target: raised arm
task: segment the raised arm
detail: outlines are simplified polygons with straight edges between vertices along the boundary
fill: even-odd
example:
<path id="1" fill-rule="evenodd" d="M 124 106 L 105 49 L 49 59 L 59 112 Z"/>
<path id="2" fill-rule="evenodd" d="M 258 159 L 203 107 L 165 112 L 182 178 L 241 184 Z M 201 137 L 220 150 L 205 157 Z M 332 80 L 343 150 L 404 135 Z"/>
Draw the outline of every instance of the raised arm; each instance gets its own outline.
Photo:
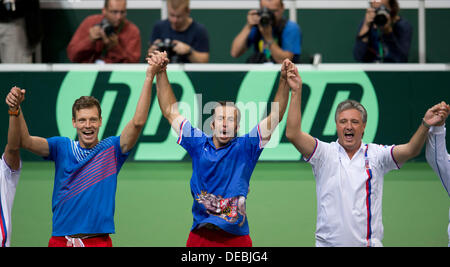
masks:
<path id="1" fill-rule="evenodd" d="M 10 111 L 9 119 L 8 138 L 7 144 L 5 148 L 4 154 L 4 158 L 7 164 L 14 170 L 18 170 L 20 167 L 20 121 L 17 112 L 20 112 L 20 106 L 16 103 L 17 104 L 7 103 Z M 24 95 L 24 91 L 17 87 L 14 87 L 10 90 L 13 91 L 14 90 L 16 94 L 20 95 Z"/>
<path id="2" fill-rule="evenodd" d="M 44 138 L 36 136 L 30 136 L 24 117 L 23 113 L 20 107 L 20 103 L 24 100 L 25 94 L 25 90 L 21 90 L 15 86 L 10 92 L 7 96 L 6 101 L 9 106 L 15 106 L 19 107 L 19 114 L 17 119 L 10 121 L 10 128 L 12 123 L 15 128 L 17 126 L 13 124 L 19 123 L 20 139 L 20 146 L 25 149 L 37 155 L 45 157 L 49 155 L 49 146 L 47 140 Z"/>
<path id="3" fill-rule="evenodd" d="M 444 125 L 438 125 L 433 127 L 429 130 L 428 135 L 426 146 L 426 159 L 428 163 L 432 168 L 440 179 L 444 187 L 450 196 L 450 156 L 447 151 L 445 137 L 446 139 L 446 130 Z"/>
<path id="4" fill-rule="evenodd" d="M 287 76 L 288 83 L 291 89 L 291 99 L 288 114 L 286 126 L 286 136 L 289 140 L 305 158 L 309 158 L 313 152 L 315 147 L 316 143 L 315 139 L 310 135 L 306 133 L 301 130 L 301 103 L 302 85 L 302 81 L 297 68 L 292 69 L 294 70 L 289 70 Z"/>
<path id="5" fill-rule="evenodd" d="M 178 135 L 180 132 L 180 126 L 184 118 L 179 112 L 177 102 L 171 86 L 168 79 L 166 68 L 162 67 L 160 71 L 156 73 L 157 83 L 157 96 L 160 108 L 163 115 L 168 121 L 171 126 L 176 132 Z M 167 61 L 167 54 L 156 51 L 152 55 L 152 59 L 150 64 L 160 65 L 164 66 L 164 61 L 168 62 Z"/>
<path id="6" fill-rule="evenodd" d="M 246 52 L 247 48 L 247 39 L 250 33 L 253 26 L 258 24 L 259 22 L 259 17 L 256 10 L 250 10 L 247 15 L 247 22 L 242 29 L 234 39 L 231 45 L 231 50 L 230 52 L 231 56 L 235 58 L 239 57 Z"/>
<path id="7" fill-rule="evenodd" d="M 401 165 L 410 159 L 419 155 L 426 140 L 428 132 L 430 126 L 436 126 L 443 123 L 447 117 L 450 111 L 450 107 L 444 102 L 441 102 L 428 109 L 423 119 L 421 124 L 408 143 L 400 145 L 394 147 L 393 151 L 393 155 L 398 164 Z"/>
<path id="8" fill-rule="evenodd" d="M 137 104 L 135 113 L 133 117 L 127 124 L 121 133 L 120 140 L 120 144 L 122 153 L 126 153 L 132 149 L 135 145 L 141 133 L 141 132 L 147 121 L 151 100 L 152 83 L 156 73 L 157 69 L 155 66 L 149 65 L 146 72 L 146 76 L 142 90 Z"/>
<path id="9" fill-rule="evenodd" d="M 287 104 L 289 100 L 289 85 L 287 81 L 287 73 L 290 69 L 291 72 L 296 67 L 288 58 L 282 62 L 279 84 L 276 94 L 272 103 L 271 110 L 270 114 L 266 118 L 261 121 L 260 126 L 261 136 L 263 143 L 267 143 L 270 139 L 271 135 L 281 120 L 282 120 L 286 110 Z"/>

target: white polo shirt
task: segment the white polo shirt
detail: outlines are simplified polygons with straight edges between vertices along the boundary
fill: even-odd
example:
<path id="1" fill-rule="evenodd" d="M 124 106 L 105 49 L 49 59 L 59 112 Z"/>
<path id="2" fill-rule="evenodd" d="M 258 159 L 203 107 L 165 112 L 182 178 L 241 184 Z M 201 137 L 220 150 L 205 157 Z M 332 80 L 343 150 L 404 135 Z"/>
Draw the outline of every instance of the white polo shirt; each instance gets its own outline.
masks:
<path id="1" fill-rule="evenodd" d="M 446 140 L 445 142 L 446 131 L 445 126 L 435 126 L 430 128 L 428 135 L 426 147 L 426 157 L 427 161 L 440 179 L 442 184 L 444 188 L 450 196 L 450 154 L 448 154 L 446 147 Z M 448 233 L 449 241 L 448 245 L 450 248 L 450 209 L 449 212 L 449 218 Z"/>
<path id="2" fill-rule="evenodd" d="M 392 169 L 399 169 L 398 165 L 392 155 L 393 146 L 384 146 L 370 143 L 367 150 L 366 144 L 361 144 L 360 148 L 350 160 L 344 148 L 337 142 L 326 143 L 316 139 L 316 145 L 313 153 L 306 161 L 311 164 L 316 181 L 317 205 L 316 242 L 316 246 L 382 246 L 383 233 L 382 214 L 382 199 L 384 175 Z M 366 158 L 369 164 L 366 165 Z"/>
<path id="3" fill-rule="evenodd" d="M 8 166 L 2 156 L 0 163 L 0 247 L 10 247 L 11 227 L 11 213 L 14 199 L 16 191 L 16 187 L 19 179 L 20 174 L 20 170 L 14 171 Z"/>

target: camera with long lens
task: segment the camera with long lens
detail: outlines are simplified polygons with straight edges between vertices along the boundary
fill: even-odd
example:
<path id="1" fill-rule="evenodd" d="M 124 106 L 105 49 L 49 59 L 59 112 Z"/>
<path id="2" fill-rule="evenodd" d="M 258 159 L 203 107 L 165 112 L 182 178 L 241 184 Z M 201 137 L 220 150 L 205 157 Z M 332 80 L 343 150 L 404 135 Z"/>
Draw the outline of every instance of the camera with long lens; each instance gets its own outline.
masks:
<path id="1" fill-rule="evenodd" d="M 3 4 L 7 12 L 12 12 L 16 11 L 16 9 L 15 0 L 0 0 Z"/>
<path id="2" fill-rule="evenodd" d="M 384 26 L 387 23 L 389 15 L 390 15 L 390 10 L 384 5 L 380 5 L 379 7 L 375 9 L 375 13 L 374 24 L 380 27 Z"/>
<path id="3" fill-rule="evenodd" d="M 98 24 L 96 25 L 99 25 L 108 37 L 114 33 L 115 33 L 115 30 L 113 25 L 109 23 L 109 22 L 106 18 L 102 18 L 104 19 Z"/>
<path id="4" fill-rule="evenodd" d="M 257 11 L 257 13 L 260 17 L 260 25 L 264 27 L 269 26 L 267 25 L 272 25 L 275 19 L 274 13 L 272 11 L 265 7 L 264 7 Z"/>
<path id="5" fill-rule="evenodd" d="M 173 44 L 171 39 L 170 38 L 166 38 L 162 41 L 159 41 L 161 42 L 154 44 L 157 46 L 157 50 L 161 52 L 167 51 L 166 52 L 168 57 L 172 63 L 178 63 L 179 61 L 178 56 L 173 49 L 175 45 Z"/>

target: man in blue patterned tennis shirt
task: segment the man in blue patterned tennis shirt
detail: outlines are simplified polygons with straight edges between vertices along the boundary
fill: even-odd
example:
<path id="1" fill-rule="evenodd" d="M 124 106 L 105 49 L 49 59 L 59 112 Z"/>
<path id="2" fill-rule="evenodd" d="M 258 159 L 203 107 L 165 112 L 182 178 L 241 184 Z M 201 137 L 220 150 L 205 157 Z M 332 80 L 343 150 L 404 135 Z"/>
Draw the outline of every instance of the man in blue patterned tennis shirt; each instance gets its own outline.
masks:
<path id="1" fill-rule="evenodd" d="M 55 162 L 55 177 L 52 201 L 53 221 L 52 237 L 49 242 L 48 246 L 112 246 L 112 241 L 108 235 L 115 232 L 114 221 L 115 197 L 117 182 L 117 176 L 122 166 L 136 142 L 147 120 L 150 105 L 152 84 L 155 73 L 155 67 L 149 66 L 147 70 L 146 77 L 134 116 L 123 129 L 120 136 L 115 136 L 99 141 L 98 136 L 99 130 L 102 125 L 101 109 L 98 100 L 90 96 L 83 96 L 75 101 L 72 111 L 72 123 L 77 132 L 78 142 L 66 137 L 57 137 L 45 138 L 34 136 L 30 136 L 22 112 L 20 115 L 22 147 L 44 158 Z"/>
<path id="2" fill-rule="evenodd" d="M 289 96 L 289 90 L 290 82 L 288 73 L 292 73 L 296 66 L 287 59 L 282 64 L 278 89 L 275 95 L 270 113 L 264 118 L 248 133 L 241 136 L 237 136 L 240 118 L 240 112 L 237 106 L 230 102 L 216 102 L 212 111 L 212 119 L 210 125 L 212 132 L 211 136 L 207 135 L 201 130 L 193 126 L 179 111 L 173 90 L 169 82 L 168 75 L 164 68 L 165 56 L 156 51 L 151 57 L 152 64 L 162 65 L 161 70 L 157 74 L 157 97 L 163 115 L 178 135 L 178 143 L 188 152 L 192 159 L 192 175 L 190 183 L 191 193 L 194 200 L 192 208 L 193 224 L 186 245 L 190 247 L 247 247 L 252 246 L 252 241 L 249 235 L 248 221 L 245 207 L 251 175 L 264 148 L 285 112 Z"/>

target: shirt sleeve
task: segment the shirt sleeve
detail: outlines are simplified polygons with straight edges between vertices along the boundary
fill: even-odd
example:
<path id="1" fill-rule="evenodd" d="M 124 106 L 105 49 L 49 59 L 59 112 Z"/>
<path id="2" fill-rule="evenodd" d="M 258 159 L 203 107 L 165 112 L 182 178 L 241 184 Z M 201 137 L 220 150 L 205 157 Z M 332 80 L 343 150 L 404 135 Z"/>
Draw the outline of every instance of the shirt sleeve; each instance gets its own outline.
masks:
<path id="1" fill-rule="evenodd" d="M 446 146 L 445 138 L 446 130 L 444 126 L 438 126 L 440 127 L 432 126 L 429 131 L 426 146 L 426 157 L 427 161 L 432 168 L 440 179 L 446 191 L 450 196 L 450 156 L 447 151 Z"/>
<path id="2" fill-rule="evenodd" d="M 377 165 L 371 167 L 379 168 L 382 171 L 383 175 L 387 173 L 392 170 L 399 169 L 401 168 L 394 157 L 393 152 L 395 145 L 382 145 L 370 144 L 369 147 L 369 151 L 374 150 L 375 152 L 376 161 L 370 161 Z M 371 157 L 371 155 L 368 156 Z"/>
<path id="3" fill-rule="evenodd" d="M 95 54 L 100 53 L 102 48 L 99 44 L 101 42 L 93 42 L 90 40 L 89 33 L 90 28 L 96 24 L 96 18 L 91 16 L 87 18 L 80 24 L 67 47 L 67 55 L 70 60 L 75 63 L 86 63 L 91 62 Z"/>
<path id="4" fill-rule="evenodd" d="M 256 41 L 256 37 L 258 33 L 258 28 L 255 26 L 254 25 L 251 29 L 251 30 L 247 38 L 247 47 L 249 47 L 254 44 L 257 40 Z"/>
<path id="5" fill-rule="evenodd" d="M 22 166 L 22 161 L 20 161 L 19 169 L 18 170 L 14 170 L 9 166 L 4 158 L 4 154 L 3 154 L 0 160 L 0 168 L 3 173 L 6 180 L 10 183 L 17 185 L 17 184 L 20 174 Z"/>
<path id="6" fill-rule="evenodd" d="M 316 138 L 315 139 L 316 143 L 313 151 L 309 157 L 307 158 L 303 157 L 304 160 L 309 163 L 314 167 L 312 168 L 320 168 L 322 165 L 325 160 L 326 162 L 326 156 L 330 154 L 329 151 L 330 144 L 321 141 Z"/>
<path id="7" fill-rule="evenodd" d="M 203 143 L 206 137 L 206 136 L 200 129 L 192 127 L 191 123 L 186 119 L 184 119 L 181 124 L 180 127 L 180 134 L 177 143 L 183 147 L 190 155 L 192 157 L 199 148 L 202 149 L 199 145 Z"/>
<path id="8" fill-rule="evenodd" d="M 402 19 L 394 25 L 392 33 L 383 35 L 383 40 L 388 49 L 389 57 L 394 62 L 408 62 L 408 56 L 410 48 L 412 36 L 412 27 L 406 20 Z"/>
<path id="9" fill-rule="evenodd" d="M 141 53 L 141 41 L 139 28 L 131 22 L 126 21 L 124 27 L 118 36 L 119 38 L 119 43 L 110 49 L 107 54 L 105 61 L 109 63 L 138 63 L 140 59 Z"/>
<path id="10" fill-rule="evenodd" d="M 59 148 L 62 142 L 64 142 L 65 138 L 56 136 L 56 137 L 47 138 L 47 140 L 49 148 L 49 155 L 46 157 L 42 157 L 46 160 L 49 160 L 54 161 L 57 159 L 59 151 Z"/>
<path id="11" fill-rule="evenodd" d="M 296 23 L 289 21 L 286 25 L 284 31 L 283 29 L 282 38 L 282 43 L 281 48 L 284 50 L 291 52 L 295 55 L 300 55 L 301 51 L 301 32 L 300 28 Z"/>
<path id="12" fill-rule="evenodd" d="M 120 165 L 120 166 L 125 162 L 132 150 L 129 151 L 125 153 L 122 153 L 122 150 L 120 146 L 120 136 L 114 136 L 113 139 L 114 147 L 115 145 L 116 156 Z"/>
<path id="13" fill-rule="evenodd" d="M 209 38 L 208 33 L 206 29 L 203 25 L 199 24 L 196 25 L 198 25 L 196 34 L 193 45 L 192 46 L 196 51 L 201 52 L 209 52 Z"/>
<path id="14" fill-rule="evenodd" d="M 258 123 L 250 132 L 243 136 L 245 144 L 244 142 L 245 151 L 248 155 L 250 159 L 254 161 L 258 159 L 263 150 L 265 145 L 261 137 L 260 127 Z"/>
<path id="15" fill-rule="evenodd" d="M 154 44 L 152 43 L 157 39 L 161 39 L 161 29 L 160 31 L 161 26 L 160 22 L 159 22 L 155 24 L 152 31 L 150 38 L 150 44 Z"/>
<path id="16" fill-rule="evenodd" d="M 363 42 L 362 39 L 358 35 L 360 31 L 363 24 L 364 20 L 360 22 L 357 32 L 358 33 L 355 39 L 355 43 L 353 49 L 353 53 L 354 59 L 358 62 L 364 62 L 365 60 L 366 54 L 368 50 L 368 42 Z M 371 30 L 370 29 L 366 36 L 370 35 L 370 33 Z"/>

